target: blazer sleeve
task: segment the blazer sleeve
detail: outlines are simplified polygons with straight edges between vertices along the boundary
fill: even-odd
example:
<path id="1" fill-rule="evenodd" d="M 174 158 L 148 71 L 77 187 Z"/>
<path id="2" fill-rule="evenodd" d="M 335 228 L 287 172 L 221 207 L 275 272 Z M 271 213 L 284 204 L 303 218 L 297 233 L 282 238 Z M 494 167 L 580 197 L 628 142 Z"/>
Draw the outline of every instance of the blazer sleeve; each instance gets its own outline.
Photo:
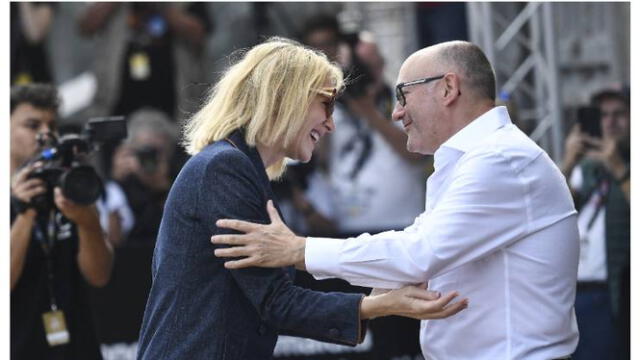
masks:
<path id="1" fill-rule="evenodd" d="M 327 342 L 354 346 L 364 339 L 365 328 L 360 319 L 360 304 L 364 295 L 359 294 L 333 293 L 318 292 L 296 286 L 285 269 L 249 268 L 230 271 L 234 280 L 258 313 L 261 319 L 280 332 Z M 230 218 L 262 223 L 270 223 L 266 207 L 266 193 L 265 185 L 261 185 L 256 171 L 250 160 L 242 153 L 234 149 L 221 154 L 207 164 L 202 183 L 199 189 L 198 212 L 204 219 L 211 234 L 235 233 L 231 230 L 215 227 L 216 219 Z M 227 246 L 211 244 L 213 248 Z"/>

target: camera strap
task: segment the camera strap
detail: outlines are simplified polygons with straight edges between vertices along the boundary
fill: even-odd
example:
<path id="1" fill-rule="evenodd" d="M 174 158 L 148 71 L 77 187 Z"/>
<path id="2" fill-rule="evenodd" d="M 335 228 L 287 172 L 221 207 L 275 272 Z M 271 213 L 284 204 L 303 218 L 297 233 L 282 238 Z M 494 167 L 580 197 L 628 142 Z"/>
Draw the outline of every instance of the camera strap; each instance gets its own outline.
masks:
<path id="1" fill-rule="evenodd" d="M 587 230 L 590 230 L 598 216 L 600 210 L 602 210 L 605 205 L 607 200 L 610 187 L 610 182 L 608 179 L 604 179 L 598 184 L 598 188 L 594 189 L 593 193 L 596 197 L 595 204 L 595 210 L 588 223 Z"/>
<path id="2" fill-rule="evenodd" d="M 47 220 L 46 231 L 42 231 L 41 227 L 38 225 L 35 232 L 36 236 L 45 256 L 45 259 L 47 272 L 48 292 L 49 292 L 51 311 L 57 311 L 57 304 L 54 289 L 54 273 L 53 252 L 56 240 L 56 230 L 55 210 L 50 210 L 49 215 Z"/>
<path id="3" fill-rule="evenodd" d="M 57 302 L 55 297 L 54 274 L 53 252 L 55 245 L 57 236 L 56 215 L 56 211 L 52 209 L 49 213 L 46 229 L 44 233 L 38 224 L 36 227 L 36 236 L 42 247 L 45 257 L 47 272 L 48 289 L 50 301 L 50 310 L 43 313 L 42 316 L 46 339 L 50 347 L 67 344 L 70 340 L 70 335 L 66 323 L 64 312 L 57 307 Z"/>

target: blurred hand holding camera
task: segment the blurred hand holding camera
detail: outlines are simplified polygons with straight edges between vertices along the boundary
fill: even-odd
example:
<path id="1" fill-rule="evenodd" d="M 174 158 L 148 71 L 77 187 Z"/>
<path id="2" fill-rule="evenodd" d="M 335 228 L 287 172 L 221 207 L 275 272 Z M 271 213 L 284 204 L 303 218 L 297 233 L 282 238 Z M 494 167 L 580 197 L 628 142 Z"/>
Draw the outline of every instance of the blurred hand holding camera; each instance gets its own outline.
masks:
<path id="1" fill-rule="evenodd" d="M 119 181 L 123 181 L 129 176 L 134 176 L 145 185 L 154 190 L 167 190 L 171 185 L 169 170 L 169 164 L 167 158 L 162 151 L 150 146 L 138 146 L 131 144 L 123 144 L 116 149 L 113 158 L 113 164 L 112 175 L 115 180 Z"/>
<path id="2" fill-rule="evenodd" d="M 36 178 L 28 178 L 29 174 L 37 167 L 42 165 L 38 163 L 34 163 L 26 166 L 16 173 L 11 182 L 11 195 L 23 203 L 30 203 L 33 197 L 46 193 L 46 185 L 43 180 Z M 35 210 L 33 210 L 35 214 Z"/>
<path id="3" fill-rule="evenodd" d="M 346 97 L 345 101 L 348 107 L 350 112 L 360 117 L 365 119 L 369 122 L 377 118 L 376 113 L 378 112 L 375 99 L 375 90 L 373 87 L 369 86 L 365 92 L 359 96 L 354 96 Z"/>
<path id="4" fill-rule="evenodd" d="M 583 132 L 579 124 L 575 124 L 567 137 L 565 144 L 565 154 L 564 163 L 565 167 L 571 169 L 584 157 L 588 150 L 600 146 L 600 140 Z"/>
<path id="5" fill-rule="evenodd" d="M 81 205 L 76 203 L 64 196 L 60 187 L 56 187 L 54 190 L 54 201 L 56 206 L 65 217 L 80 227 L 88 225 L 95 224 L 98 220 L 98 213 L 95 204 L 87 205 Z"/>
<path id="6" fill-rule="evenodd" d="M 587 152 L 586 156 L 600 163 L 617 179 L 621 178 L 627 170 L 625 163 L 621 155 L 620 149 L 619 139 L 612 137 L 608 137 L 601 139 L 591 139 L 591 143 L 593 144 L 593 148 Z"/>
<path id="7" fill-rule="evenodd" d="M 620 149 L 625 146 L 624 139 L 613 136 L 607 136 L 600 138 L 594 137 L 589 135 L 581 129 L 580 124 L 575 124 L 567 137 L 565 144 L 565 152 L 563 169 L 563 173 L 568 177 L 572 169 L 585 157 L 594 160 L 601 164 L 612 174 L 614 178 L 619 179 L 624 176 L 627 169 L 622 154 L 624 150 Z"/>
<path id="8" fill-rule="evenodd" d="M 113 179 L 120 181 L 124 180 L 129 175 L 137 173 L 139 168 L 139 164 L 137 160 L 132 146 L 128 144 L 123 144 L 118 146 L 113 155 L 112 174 Z"/>

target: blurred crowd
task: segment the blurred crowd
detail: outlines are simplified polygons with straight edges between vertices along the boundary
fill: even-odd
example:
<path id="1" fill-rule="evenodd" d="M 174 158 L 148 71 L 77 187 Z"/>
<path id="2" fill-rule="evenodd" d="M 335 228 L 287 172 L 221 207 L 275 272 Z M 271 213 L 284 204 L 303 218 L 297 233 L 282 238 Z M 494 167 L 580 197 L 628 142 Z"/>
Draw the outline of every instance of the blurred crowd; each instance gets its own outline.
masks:
<path id="1" fill-rule="evenodd" d="M 59 3 L 11 2 L 11 317 L 12 359 L 43 358 L 100 358 L 98 344 L 105 341 L 93 330 L 91 297 L 85 285 L 100 287 L 108 283 L 112 266 L 127 266 L 118 262 L 118 253 L 130 247 L 151 249 L 140 262 L 149 263 L 168 191 L 187 158 L 181 144 L 181 123 L 198 107 L 210 84 L 206 84 L 208 60 L 203 47 L 216 31 L 243 31 L 216 27 L 204 3 L 87 3 L 74 25 L 80 35 L 95 40 L 95 94 L 85 113 L 86 118 L 124 116 L 127 137 L 102 141 L 98 151 L 89 152 L 87 161 L 102 180 L 102 190 L 94 204 L 70 204 L 68 189 L 54 189 L 54 183 L 63 175 L 33 176 L 35 170 L 54 163 L 40 151 L 61 144 L 64 134 L 80 134 L 85 124 L 65 126 L 65 119 L 59 117 L 59 96 L 52 84 L 55 78 L 45 43 Z M 433 170 L 432 158 L 408 152 L 402 126 L 390 120 L 395 101 L 393 85 L 384 80 L 385 61 L 375 36 L 364 28 L 346 33 L 333 12 L 305 18 L 297 32 L 297 40 L 324 53 L 343 68 L 348 83 L 334 110 L 337 131 L 323 139 L 310 163 L 290 163 L 285 176 L 273 185 L 285 222 L 300 235 L 343 237 L 406 228 L 424 210 L 425 180 Z M 564 157 L 561 166 L 575 197 L 581 236 L 581 251 L 576 309 L 581 339 L 574 359 L 629 359 L 630 200 L 630 89 L 621 87 L 599 90 L 586 106 L 568 112 Z M 390 317 L 370 323 L 374 345 L 368 358 L 387 359 L 403 356 L 418 357 L 418 321 Z M 423 4 L 417 7 L 420 47 L 448 40 L 467 39 L 464 6 L 455 3 L 445 6 Z M 302 272 L 296 282 L 314 289 L 368 292 L 339 280 L 314 281 Z M 32 206 L 38 196 L 49 197 L 49 206 Z M 63 328 L 56 328 L 60 309 L 67 312 L 62 316 Z M 71 155 L 73 167 L 86 159 Z M 134 320 L 140 325 L 143 306 Z M 49 314 L 43 328 L 41 314 Z M 63 275 L 52 278 L 52 268 Z M 135 270 L 121 269 L 116 273 L 125 274 Z M 79 344 L 80 333 L 89 338 Z M 139 291 L 148 291 L 148 282 Z M 91 231 L 104 235 L 90 236 Z"/>

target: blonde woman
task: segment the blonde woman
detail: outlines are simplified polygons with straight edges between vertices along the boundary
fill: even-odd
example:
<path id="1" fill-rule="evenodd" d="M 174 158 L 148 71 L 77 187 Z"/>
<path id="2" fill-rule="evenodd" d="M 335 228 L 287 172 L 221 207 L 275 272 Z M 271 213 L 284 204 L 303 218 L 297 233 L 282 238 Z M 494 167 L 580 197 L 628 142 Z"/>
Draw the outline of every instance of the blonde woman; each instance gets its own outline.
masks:
<path id="1" fill-rule="evenodd" d="M 374 296 L 337 293 L 318 293 L 292 285 L 293 268 L 228 270 L 214 254 L 215 247 L 209 241 L 210 235 L 224 233 L 215 224 L 218 218 L 233 218 L 265 223 L 270 219 L 265 205 L 273 195 L 268 181 L 283 174 L 286 157 L 303 161 L 310 160 L 315 145 L 323 135 L 335 129 L 331 116 L 336 95 L 343 86 L 342 72 L 323 55 L 283 38 L 274 38 L 249 50 L 239 62 L 229 68 L 212 92 L 206 103 L 185 127 L 185 144 L 192 158 L 186 163 L 169 192 L 153 259 L 153 282 L 142 325 L 138 359 L 234 359 L 243 360 L 271 358 L 278 334 L 284 333 L 353 346 L 362 341 L 365 329 L 362 321 L 376 316 L 397 315 L 434 318 L 450 316 L 466 307 L 463 302 L 449 304 L 456 294 L 439 295 L 416 287 L 409 287 Z"/>

